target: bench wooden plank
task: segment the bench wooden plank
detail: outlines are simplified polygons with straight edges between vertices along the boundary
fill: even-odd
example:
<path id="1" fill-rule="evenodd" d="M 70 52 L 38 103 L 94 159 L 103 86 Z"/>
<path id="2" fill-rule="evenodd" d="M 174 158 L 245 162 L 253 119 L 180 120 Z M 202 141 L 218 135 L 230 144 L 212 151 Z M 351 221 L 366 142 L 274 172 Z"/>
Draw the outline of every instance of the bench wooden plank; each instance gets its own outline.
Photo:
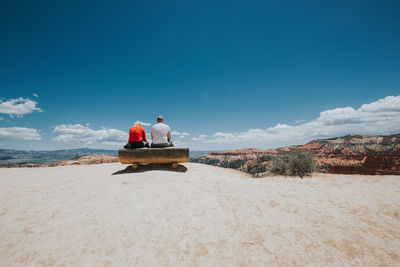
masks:
<path id="1" fill-rule="evenodd" d="M 167 148 L 151 148 L 129 149 L 120 149 L 118 153 L 119 157 L 119 161 L 124 164 L 143 163 L 153 164 L 164 163 L 181 163 L 189 161 L 189 148 L 183 148 L 169 147 Z"/>

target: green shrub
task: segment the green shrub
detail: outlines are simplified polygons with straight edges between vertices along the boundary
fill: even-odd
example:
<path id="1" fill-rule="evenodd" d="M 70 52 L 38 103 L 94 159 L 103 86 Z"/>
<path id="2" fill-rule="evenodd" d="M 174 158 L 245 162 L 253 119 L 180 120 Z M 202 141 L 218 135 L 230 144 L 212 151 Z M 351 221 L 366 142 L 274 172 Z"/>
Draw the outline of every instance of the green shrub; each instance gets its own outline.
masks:
<path id="1" fill-rule="evenodd" d="M 310 176 L 315 169 L 315 163 L 312 154 L 303 150 L 297 149 L 296 151 L 288 153 L 285 155 L 275 157 L 273 161 L 273 165 L 271 169 L 271 172 L 276 175 L 281 175 L 298 176 L 302 178 L 305 176 Z"/>
<path id="2" fill-rule="evenodd" d="M 245 170 L 246 173 L 252 174 L 263 173 L 267 171 L 267 167 L 265 165 L 261 165 L 259 164 L 257 165 L 247 165 L 246 169 Z"/>
<path id="3" fill-rule="evenodd" d="M 260 155 L 262 156 L 258 156 L 257 159 L 257 163 L 259 164 L 265 162 L 267 162 L 273 160 L 273 156 L 269 155 Z"/>
<path id="4" fill-rule="evenodd" d="M 270 172 L 276 175 L 287 175 L 288 169 L 288 165 L 289 159 L 288 155 L 279 155 L 281 156 L 277 156 L 273 159 L 273 163 Z"/>
<path id="5" fill-rule="evenodd" d="M 243 165 L 241 164 L 245 161 L 241 159 L 235 159 L 233 160 L 228 161 L 227 166 L 229 168 L 238 169 Z"/>
<path id="6" fill-rule="evenodd" d="M 298 176 L 302 178 L 305 176 L 311 176 L 311 174 L 315 169 L 315 163 L 312 154 L 308 152 L 299 149 L 289 155 L 289 175 L 292 176 Z"/>

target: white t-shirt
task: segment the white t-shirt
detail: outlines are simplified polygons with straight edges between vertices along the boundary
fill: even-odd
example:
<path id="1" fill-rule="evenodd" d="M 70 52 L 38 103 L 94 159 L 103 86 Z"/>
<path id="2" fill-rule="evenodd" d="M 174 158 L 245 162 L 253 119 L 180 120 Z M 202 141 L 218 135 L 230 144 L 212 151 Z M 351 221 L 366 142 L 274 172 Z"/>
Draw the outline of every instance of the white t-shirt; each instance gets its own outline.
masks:
<path id="1" fill-rule="evenodd" d="M 152 137 L 153 135 L 152 142 L 152 143 L 157 144 L 167 143 L 168 141 L 167 135 L 170 130 L 169 126 L 163 123 L 158 123 L 154 125 L 153 125 L 151 129 Z"/>

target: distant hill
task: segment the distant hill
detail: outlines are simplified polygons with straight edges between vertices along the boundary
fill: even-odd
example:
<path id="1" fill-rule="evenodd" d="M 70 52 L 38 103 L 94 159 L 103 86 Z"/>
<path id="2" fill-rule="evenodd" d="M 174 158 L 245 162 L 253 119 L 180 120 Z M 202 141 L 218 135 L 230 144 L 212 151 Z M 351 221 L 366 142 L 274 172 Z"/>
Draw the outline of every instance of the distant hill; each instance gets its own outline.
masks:
<path id="1" fill-rule="evenodd" d="M 207 155 L 212 152 L 216 152 L 214 151 L 191 151 L 190 149 L 189 154 L 190 161 L 195 161 L 199 158 Z"/>
<path id="2" fill-rule="evenodd" d="M 77 149 L 63 150 L 41 151 L 28 151 L 20 150 L 0 149 L 0 166 L 15 166 L 27 164 L 47 164 L 56 163 L 67 160 L 75 159 L 82 156 L 88 155 L 103 154 L 107 154 L 113 156 L 118 156 L 118 150 L 88 149 L 90 148 L 81 148 Z M 207 155 L 210 151 L 190 151 L 190 159 L 194 160 L 203 156 Z"/>
<path id="3" fill-rule="evenodd" d="M 259 149 L 245 149 L 226 152 L 212 152 L 208 155 L 200 158 L 196 162 L 237 169 L 258 176 L 266 175 L 272 165 L 274 157 L 299 149 L 307 151 L 312 153 L 316 162 L 320 172 L 347 174 L 387 174 L 400 175 L 400 134 L 383 136 L 362 135 L 351 135 L 335 138 L 314 140 L 303 145 L 282 147 L 284 148 L 263 150 Z"/>
<path id="4" fill-rule="evenodd" d="M 78 157 L 85 155 L 100 154 L 108 154 L 114 156 L 118 155 L 118 150 L 89 149 L 90 148 L 80 148 L 78 149 L 63 150 L 43 151 L 28 151 L 18 150 L 0 149 L 0 166 L 10 166 L 23 164 L 30 163 L 37 164 L 41 164 L 54 163 Z"/>

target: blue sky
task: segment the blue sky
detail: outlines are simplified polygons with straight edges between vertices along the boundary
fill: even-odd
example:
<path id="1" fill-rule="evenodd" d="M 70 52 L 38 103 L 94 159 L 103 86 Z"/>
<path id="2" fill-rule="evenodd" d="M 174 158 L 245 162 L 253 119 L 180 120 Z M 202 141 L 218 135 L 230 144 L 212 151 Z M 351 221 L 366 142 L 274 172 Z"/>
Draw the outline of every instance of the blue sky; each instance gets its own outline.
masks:
<path id="1" fill-rule="evenodd" d="M 132 123 L 137 120 L 153 124 L 157 115 L 162 114 L 174 132 L 175 144 L 198 150 L 231 149 L 250 147 L 264 148 L 303 143 L 315 138 L 331 137 L 344 134 L 379 134 L 400 133 L 400 8 L 400 1 L 17 1 L 2 1 L 0 11 L 0 148 L 29 149 L 40 150 L 85 147 L 115 149 L 122 144 Z"/>

